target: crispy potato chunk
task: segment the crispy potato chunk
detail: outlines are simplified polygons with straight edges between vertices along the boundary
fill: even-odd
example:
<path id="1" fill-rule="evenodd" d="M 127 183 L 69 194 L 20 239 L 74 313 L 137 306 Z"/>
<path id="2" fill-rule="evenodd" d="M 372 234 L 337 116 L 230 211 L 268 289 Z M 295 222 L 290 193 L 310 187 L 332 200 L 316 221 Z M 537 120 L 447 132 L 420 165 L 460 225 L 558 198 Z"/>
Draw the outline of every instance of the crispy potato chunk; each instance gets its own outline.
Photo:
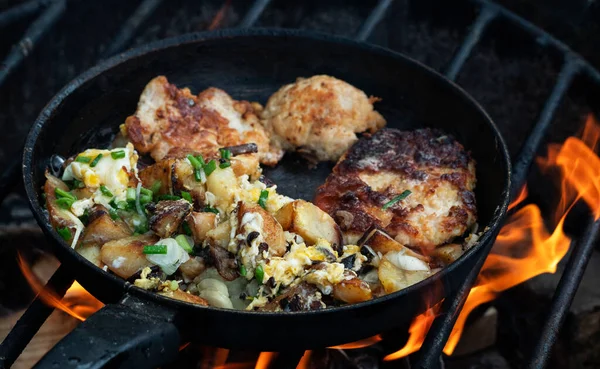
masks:
<path id="1" fill-rule="evenodd" d="M 233 202 L 235 194 L 239 187 L 236 175 L 231 167 L 222 169 L 217 167 L 217 169 L 208 176 L 206 184 L 208 191 L 215 195 L 216 199 L 216 206 L 223 211 L 227 210 L 228 208 Z"/>
<path id="2" fill-rule="evenodd" d="M 89 215 L 89 222 L 83 233 L 80 241 L 74 250 L 99 267 L 103 266 L 100 254 L 101 247 L 107 242 L 127 237 L 132 235 L 132 232 L 123 220 L 113 220 L 104 206 L 96 205 L 91 211 Z"/>
<path id="3" fill-rule="evenodd" d="M 408 270 L 399 268 L 395 265 L 385 255 L 381 261 L 378 268 L 378 273 L 379 279 L 386 293 L 392 293 L 408 287 L 425 279 L 431 275 L 430 270 Z"/>
<path id="4" fill-rule="evenodd" d="M 200 257 L 196 256 L 190 258 L 190 259 L 181 265 L 180 264 L 179 270 L 182 274 L 184 278 L 188 281 L 192 280 L 203 272 L 206 268 L 205 261 Z"/>
<path id="5" fill-rule="evenodd" d="M 311 203 L 303 200 L 296 200 L 282 207 L 275 215 L 276 220 L 280 223 L 284 230 L 296 233 L 302 237 L 308 244 L 315 244 L 320 237 L 328 241 L 335 250 L 342 245 L 342 235 L 338 225 L 335 222 L 327 213 Z"/>
<path id="6" fill-rule="evenodd" d="M 199 305 L 208 306 L 208 302 L 204 299 L 200 297 L 183 291 L 179 289 L 175 291 L 170 291 L 172 290 L 158 292 L 158 294 L 172 298 L 181 301 Z"/>
<path id="7" fill-rule="evenodd" d="M 192 232 L 192 236 L 196 244 L 201 244 L 207 237 L 207 233 L 211 230 L 215 228 L 216 219 L 217 215 L 211 212 L 191 212 L 188 216 L 186 220 Z"/>
<path id="8" fill-rule="evenodd" d="M 262 230 L 261 234 L 268 245 L 271 255 L 278 256 L 282 256 L 286 251 L 286 243 L 284 233 L 282 227 L 273 216 L 257 204 L 253 204 L 242 202 L 238 203 L 238 221 L 240 225 L 243 224 L 244 216 L 249 213 L 254 213 L 259 215 L 262 219 Z M 238 229 L 238 233 L 242 232 L 242 229 Z"/>
<path id="9" fill-rule="evenodd" d="M 151 233 L 128 237 L 108 242 L 103 245 L 101 249 L 101 261 L 108 266 L 110 270 L 124 279 L 128 279 L 133 275 L 144 268 L 152 265 L 143 253 L 143 247 L 150 244 L 154 244 L 160 239 Z"/>
<path id="10" fill-rule="evenodd" d="M 358 241 L 359 246 L 366 245 L 370 247 L 375 251 L 384 255 L 392 251 L 401 251 L 408 255 L 418 258 L 424 261 L 429 259 L 425 256 L 415 252 L 409 248 L 401 244 L 379 229 L 374 228 L 366 232 L 362 239 Z"/>
<path id="11" fill-rule="evenodd" d="M 449 244 L 436 248 L 432 253 L 433 255 L 447 265 L 453 262 L 463 255 L 464 251 L 462 245 L 458 244 Z"/>
<path id="12" fill-rule="evenodd" d="M 368 284 L 356 277 L 351 279 L 343 281 L 333 286 L 333 297 L 339 300 L 349 303 L 356 303 L 370 300 L 373 296 L 370 288 Z"/>
<path id="13" fill-rule="evenodd" d="M 46 174 L 46 180 L 44 187 L 44 191 L 46 198 L 46 207 L 49 214 L 50 222 L 55 229 L 57 228 L 68 227 L 71 231 L 71 235 L 73 236 L 76 224 L 70 211 L 59 207 L 56 203 L 55 189 L 58 188 L 65 191 L 69 191 L 68 187 L 63 181 L 52 175 L 47 170 Z M 71 243 L 72 241 L 72 237 L 66 242 Z"/>

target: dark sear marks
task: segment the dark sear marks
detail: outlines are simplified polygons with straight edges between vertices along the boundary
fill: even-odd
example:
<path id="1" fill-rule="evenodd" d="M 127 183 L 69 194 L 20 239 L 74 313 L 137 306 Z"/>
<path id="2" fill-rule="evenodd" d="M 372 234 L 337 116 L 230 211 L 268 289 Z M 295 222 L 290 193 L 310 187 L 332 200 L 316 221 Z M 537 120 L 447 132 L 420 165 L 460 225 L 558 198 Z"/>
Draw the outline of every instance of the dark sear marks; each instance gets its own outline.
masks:
<path id="1" fill-rule="evenodd" d="M 315 203 L 330 214 L 341 226 L 347 241 L 354 242 L 372 226 L 376 226 L 384 230 L 402 244 L 429 250 L 464 234 L 476 220 L 476 205 L 473 190 L 475 186 L 475 162 L 461 144 L 452 137 L 434 129 L 420 129 L 413 131 L 401 131 L 394 129 L 382 129 L 371 136 L 363 138 L 342 157 L 325 183 L 317 191 Z M 395 197 L 402 199 L 394 202 Z"/>

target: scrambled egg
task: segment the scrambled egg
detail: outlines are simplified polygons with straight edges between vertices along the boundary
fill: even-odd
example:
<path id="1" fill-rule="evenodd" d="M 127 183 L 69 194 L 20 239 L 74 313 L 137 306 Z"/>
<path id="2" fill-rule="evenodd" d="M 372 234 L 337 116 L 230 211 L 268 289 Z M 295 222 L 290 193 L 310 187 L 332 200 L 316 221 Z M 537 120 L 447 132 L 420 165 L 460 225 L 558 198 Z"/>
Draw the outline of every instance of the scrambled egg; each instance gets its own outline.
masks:
<path id="1" fill-rule="evenodd" d="M 282 257 L 273 257 L 263 266 L 264 276 L 263 281 L 267 281 L 272 276 L 276 284 L 284 286 L 290 286 L 298 277 L 309 283 L 314 284 L 325 294 L 330 294 L 332 289 L 332 285 L 341 282 L 344 278 L 344 265 L 336 262 L 337 254 L 326 240 L 322 239 L 318 239 L 317 243 L 313 246 L 306 246 L 305 242 L 299 243 L 293 242 L 289 251 Z M 321 262 L 321 269 L 304 270 L 305 268 L 313 264 L 313 262 Z"/>
<path id="2" fill-rule="evenodd" d="M 91 198 L 79 200 L 73 203 L 71 210 L 76 216 L 81 216 L 86 209 L 90 208 L 95 204 L 101 204 L 108 207 L 109 202 L 114 198 L 117 202 L 126 200 L 126 193 L 130 177 L 130 173 L 137 175 L 137 164 L 138 156 L 131 143 L 128 143 L 125 148 L 118 148 L 111 150 L 107 150 L 89 149 L 77 155 L 76 159 L 67 166 L 61 179 L 65 181 L 77 180 L 81 182 L 94 193 Z M 101 191 L 100 186 L 104 185 L 113 196 L 108 196 Z M 111 154 L 124 152 L 123 158 L 113 158 Z M 77 158 L 84 158 L 78 162 Z M 100 159 L 96 159 L 101 155 Z"/>
<path id="3" fill-rule="evenodd" d="M 265 203 L 266 207 L 265 208 L 269 213 L 273 214 L 275 213 L 284 206 L 294 200 L 287 196 L 276 193 L 277 186 L 275 185 L 267 188 L 265 184 L 257 180 L 250 183 L 248 175 L 243 175 L 238 178 L 239 189 L 235 192 L 234 199 L 234 204 L 239 201 L 243 201 L 251 203 L 255 203 L 258 202 L 262 190 L 267 190 L 269 193 Z"/>

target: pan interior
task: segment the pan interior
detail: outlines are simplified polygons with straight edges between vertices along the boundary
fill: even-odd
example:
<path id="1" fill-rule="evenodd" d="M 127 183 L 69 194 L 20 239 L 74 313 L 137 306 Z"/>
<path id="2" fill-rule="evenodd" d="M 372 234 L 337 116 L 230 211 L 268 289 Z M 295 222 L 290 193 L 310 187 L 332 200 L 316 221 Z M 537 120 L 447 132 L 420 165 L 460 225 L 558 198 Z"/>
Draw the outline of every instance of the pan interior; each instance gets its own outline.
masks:
<path id="1" fill-rule="evenodd" d="M 479 225 L 484 226 L 490 223 L 498 213 L 500 205 L 505 201 L 508 178 L 508 167 L 503 146 L 497 133 L 485 114 L 465 95 L 444 79 L 411 60 L 378 49 L 323 37 L 296 37 L 267 32 L 259 32 L 252 35 L 221 36 L 196 42 L 202 36 L 193 36 L 181 43 L 172 42 L 163 48 L 150 48 L 134 57 L 124 56 L 122 62 L 95 76 L 103 67 L 73 83 L 79 87 L 73 91 L 65 90 L 56 98 L 57 108 L 50 107 L 38 118 L 39 132 L 32 149 L 30 173 L 25 174 L 26 180 L 30 176 L 32 186 L 38 193 L 44 182 L 44 171 L 54 153 L 67 157 L 90 147 L 105 148 L 126 118 L 134 112 L 141 92 L 147 82 L 158 75 L 164 75 L 179 88 L 189 87 L 195 94 L 211 86 L 222 89 L 238 100 L 256 101 L 264 105 L 269 97 L 283 85 L 294 81 L 299 77 L 327 74 L 349 82 L 366 93 L 383 99 L 374 106 L 388 120 L 388 126 L 405 130 L 423 127 L 435 127 L 455 136 L 472 154 L 477 163 L 477 196 Z M 276 168 L 265 168 L 265 174 L 279 186 L 279 192 L 295 198 L 312 199 L 316 188 L 323 183 L 333 167 L 333 163 L 322 163 L 311 170 L 303 159 L 293 154 L 288 154 Z M 39 206 L 39 197 L 32 200 L 34 207 Z"/>

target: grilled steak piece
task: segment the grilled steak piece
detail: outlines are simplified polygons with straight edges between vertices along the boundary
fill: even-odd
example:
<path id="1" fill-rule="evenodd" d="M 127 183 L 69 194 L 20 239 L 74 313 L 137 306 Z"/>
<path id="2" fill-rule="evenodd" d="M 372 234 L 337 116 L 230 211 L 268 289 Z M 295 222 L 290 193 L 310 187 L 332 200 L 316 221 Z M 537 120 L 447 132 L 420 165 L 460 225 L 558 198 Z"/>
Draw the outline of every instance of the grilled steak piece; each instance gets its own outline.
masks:
<path id="1" fill-rule="evenodd" d="M 429 250 L 463 234 L 476 220 L 476 205 L 473 191 L 476 183 L 475 162 L 461 144 L 452 137 L 434 129 L 421 129 L 413 131 L 401 131 L 394 129 L 382 129 L 373 135 L 360 140 L 339 160 L 325 184 L 317 190 L 315 204 L 325 210 L 340 224 L 347 242 L 355 243 L 372 225 L 383 229 L 400 243 Z"/>

